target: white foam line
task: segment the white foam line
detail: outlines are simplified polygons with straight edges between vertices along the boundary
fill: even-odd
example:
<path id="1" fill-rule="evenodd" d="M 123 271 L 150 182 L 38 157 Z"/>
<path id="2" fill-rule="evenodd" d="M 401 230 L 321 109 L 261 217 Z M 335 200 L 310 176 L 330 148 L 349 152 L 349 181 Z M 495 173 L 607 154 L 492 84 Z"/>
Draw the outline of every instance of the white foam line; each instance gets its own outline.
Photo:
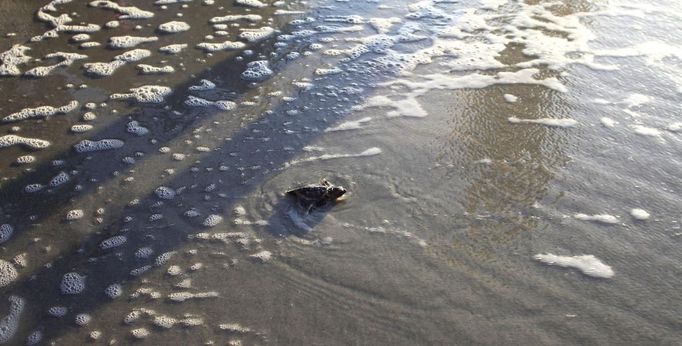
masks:
<path id="1" fill-rule="evenodd" d="M 285 166 L 286 167 L 302 163 L 316 161 L 321 160 L 325 160 L 345 158 L 362 157 L 366 157 L 378 155 L 382 153 L 381 149 L 377 147 L 372 147 L 360 153 L 352 154 L 354 153 L 346 154 L 324 154 L 319 156 L 315 156 L 297 160 L 294 160 L 286 163 Z"/>
<path id="2" fill-rule="evenodd" d="M 597 278 L 610 278 L 614 276 L 614 272 L 611 267 L 605 264 L 599 259 L 592 255 L 568 256 L 561 256 L 548 253 L 549 254 L 538 254 L 532 257 L 533 259 L 546 264 L 554 266 L 558 266 L 566 268 L 574 268 L 579 270 L 586 275 Z"/>
<path id="3" fill-rule="evenodd" d="M 553 127 L 561 127 L 563 128 L 574 127 L 578 124 L 576 120 L 565 118 L 558 119 L 552 118 L 525 119 L 514 117 L 509 117 L 508 121 L 513 124 L 536 124 L 548 126 Z"/>

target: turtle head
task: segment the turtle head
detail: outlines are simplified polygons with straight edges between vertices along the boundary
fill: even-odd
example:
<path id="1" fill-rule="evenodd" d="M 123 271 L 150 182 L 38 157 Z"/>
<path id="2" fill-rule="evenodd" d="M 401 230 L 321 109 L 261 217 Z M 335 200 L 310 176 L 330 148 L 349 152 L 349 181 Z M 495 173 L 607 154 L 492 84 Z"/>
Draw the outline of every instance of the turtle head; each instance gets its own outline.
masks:
<path id="1" fill-rule="evenodd" d="M 344 195 L 347 191 L 344 187 L 340 186 L 332 186 L 327 189 L 327 195 L 329 196 L 330 200 L 335 200 L 339 198 Z"/>

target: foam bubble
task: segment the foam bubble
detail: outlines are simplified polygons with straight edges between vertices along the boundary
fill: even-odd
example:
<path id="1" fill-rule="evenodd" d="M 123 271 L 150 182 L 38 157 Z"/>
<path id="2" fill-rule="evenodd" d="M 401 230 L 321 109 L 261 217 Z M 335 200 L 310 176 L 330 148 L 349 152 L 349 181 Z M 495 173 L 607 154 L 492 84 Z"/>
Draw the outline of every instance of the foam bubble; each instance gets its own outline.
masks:
<path id="1" fill-rule="evenodd" d="M 171 66 L 160 66 L 160 67 L 144 64 L 140 64 L 136 66 L 138 70 L 139 70 L 141 74 L 162 74 L 171 73 L 175 72 L 175 69 Z"/>
<path id="2" fill-rule="evenodd" d="M 4 260 L 0 259 L 0 287 L 3 287 L 7 286 L 13 282 L 18 278 L 18 273 L 15 268 L 11 263 Z"/>
<path id="3" fill-rule="evenodd" d="M 9 147 L 15 145 L 22 145 L 32 149 L 44 149 L 52 144 L 48 141 L 39 139 L 22 137 L 14 135 L 5 135 L 0 137 L 0 148 L 4 148 Z"/>
<path id="4" fill-rule="evenodd" d="M 85 326 L 89 324 L 92 319 L 90 315 L 85 313 L 82 313 L 75 316 L 75 323 L 79 326 Z"/>
<path id="5" fill-rule="evenodd" d="M 162 103 L 165 101 L 165 97 L 172 93 L 172 89 L 168 87 L 155 85 L 144 85 L 144 86 L 129 89 L 131 93 L 118 93 L 110 95 L 110 99 L 114 100 L 125 99 L 134 99 L 138 102 L 143 103 Z"/>
<path id="6" fill-rule="evenodd" d="M 510 94 L 504 94 L 503 96 L 506 102 L 513 103 L 517 102 L 518 98 L 517 96 Z"/>
<path id="7" fill-rule="evenodd" d="M 26 345 L 29 346 L 36 345 L 40 343 L 42 341 L 43 337 L 43 333 L 39 330 L 34 330 L 27 338 Z"/>
<path id="8" fill-rule="evenodd" d="M 154 252 L 152 248 L 148 247 L 143 247 L 136 250 L 135 255 L 136 258 L 144 259 L 145 258 L 149 258 Z"/>
<path id="9" fill-rule="evenodd" d="M 219 215 L 215 214 L 210 214 L 212 215 L 207 216 L 202 223 L 203 226 L 208 227 L 213 227 L 219 224 L 223 221 L 223 217 Z"/>
<path id="10" fill-rule="evenodd" d="M 121 285 L 116 283 L 110 285 L 106 288 L 104 292 L 109 298 L 114 299 L 121 296 L 123 294 L 123 290 Z"/>
<path id="11" fill-rule="evenodd" d="M 235 4 L 249 7 L 260 8 L 265 7 L 268 5 L 258 0 L 235 0 Z"/>
<path id="12" fill-rule="evenodd" d="M 36 157 L 32 155 L 22 155 L 24 156 L 16 157 L 18 158 L 14 161 L 18 164 L 27 164 L 32 163 L 36 161 Z"/>
<path id="13" fill-rule="evenodd" d="M 183 273 L 182 268 L 176 265 L 173 265 L 169 267 L 167 271 L 167 274 L 171 276 L 176 276 L 181 274 Z"/>
<path id="14" fill-rule="evenodd" d="M 92 48 L 101 46 L 101 43 L 97 42 L 85 42 L 81 44 L 80 43 L 79 48 L 84 49 Z"/>
<path id="15" fill-rule="evenodd" d="M 74 145 L 75 151 L 79 153 L 84 153 L 100 151 L 116 149 L 123 147 L 124 143 L 123 141 L 116 139 L 103 139 L 98 141 L 84 140 Z"/>
<path id="16" fill-rule="evenodd" d="M 194 85 L 189 87 L 188 90 L 193 91 L 199 91 L 212 90 L 216 88 L 216 87 L 215 83 L 205 79 L 201 79 L 199 85 Z"/>
<path id="17" fill-rule="evenodd" d="M 224 324 L 219 324 L 219 329 L 233 333 L 247 333 L 251 332 L 251 328 L 244 327 L 239 324 L 235 323 L 222 323 Z"/>
<path id="18" fill-rule="evenodd" d="M 332 67 L 334 68 L 317 68 L 314 72 L 315 75 L 320 76 L 332 75 L 339 74 L 343 72 L 344 71 L 337 67 Z"/>
<path id="19" fill-rule="evenodd" d="M 64 316 L 68 313 L 68 308 L 63 306 L 53 306 L 48 309 L 48 314 L 49 314 L 54 317 L 60 318 Z"/>
<path id="20" fill-rule="evenodd" d="M 122 235 L 117 235 L 106 239 L 101 242 L 99 246 L 102 250 L 106 250 L 123 245 L 127 240 L 127 237 Z"/>
<path id="21" fill-rule="evenodd" d="M 142 10 L 134 6 L 121 6 L 114 2 L 106 0 L 98 0 L 89 2 L 89 6 L 110 9 L 120 13 L 119 19 L 148 19 L 153 17 L 155 13 L 148 11 Z"/>
<path id="22" fill-rule="evenodd" d="M 3 224 L 1 225 L 0 226 L 0 244 L 2 244 L 8 241 L 12 236 L 14 232 L 14 227 L 9 224 Z"/>
<path id="23" fill-rule="evenodd" d="M 242 15 L 228 15 L 220 17 L 214 17 L 209 20 L 209 22 L 214 24 L 216 23 L 231 22 L 235 21 L 244 20 L 251 22 L 258 22 L 262 20 L 262 16 L 255 14 L 246 14 Z"/>
<path id="24" fill-rule="evenodd" d="M 532 257 L 536 260 L 549 265 L 554 265 L 567 268 L 576 268 L 586 275 L 597 278 L 609 278 L 613 277 L 614 273 L 611 267 L 603 263 L 599 259 L 592 255 L 568 256 L 561 256 L 547 253 L 549 254 L 539 254 Z"/>
<path id="25" fill-rule="evenodd" d="M 143 136 L 149 133 L 148 129 L 142 126 L 136 121 L 130 121 L 126 126 L 126 132 L 134 134 L 138 136 Z"/>
<path id="26" fill-rule="evenodd" d="M 67 212 L 66 217 L 65 217 L 67 221 L 72 221 L 80 219 L 84 217 L 84 213 L 83 210 L 79 209 L 75 209 Z"/>
<path id="27" fill-rule="evenodd" d="M 607 224 L 616 224 L 619 222 L 617 218 L 615 216 L 607 214 L 602 214 L 588 215 L 583 213 L 579 213 L 574 215 L 574 219 L 575 218 L 582 221 L 592 221 Z"/>
<path id="28" fill-rule="evenodd" d="M 199 43 L 196 47 L 203 50 L 207 52 L 213 52 L 227 50 L 237 50 L 245 48 L 247 46 L 243 42 L 233 41 L 228 40 L 221 43 L 213 43 L 205 42 Z"/>
<path id="29" fill-rule="evenodd" d="M 378 155 L 382 153 L 381 149 L 377 147 L 374 147 L 367 149 L 360 153 L 336 154 L 324 154 L 319 156 L 315 156 L 302 159 L 295 160 L 285 163 L 285 166 L 289 166 L 307 162 L 322 160 L 326 160 L 343 158 L 362 157 L 366 157 Z"/>
<path id="30" fill-rule="evenodd" d="M 369 117 L 366 117 L 355 121 L 348 121 L 340 124 L 334 127 L 329 128 L 325 129 L 325 132 L 344 131 L 358 129 L 362 128 L 362 125 L 368 122 L 373 118 Z"/>
<path id="31" fill-rule="evenodd" d="M 176 253 L 175 251 L 170 251 L 168 252 L 162 253 L 162 254 L 156 257 L 154 265 L 156 266 L 160 266 L 163 265 L 169 261 Z"/>
<path id="32" fill-rule="evenodd" d="M 617 123 L 616 121 L 610 118 L 606 117 L 602 117 L 600 120 L 603 126 L 610 128 L 614 127 Z"/>
<path id="33" fill-rule="evenodd" d="M 163 46 L 158 49 L 158 50 L 163 53 L 170 54 L 177 54 L 188 47 L 188 44 L 172 44 L 170 45 Z"/>
<path id="34" fill-rule="evenodd" d="M 75 133 L 81 133 L 89 131 L 93 129 L 94 128 L 92 125 L 84 124 L 75 124 L 77 125 L 73 125 L 70 130 Z"/>
<path id="35" fill-rule="evenodd" d="M 168 187 L 163 186 L 159 186 L 155 191 L 156 196 L 161 199 L 171 200 L 171 199 L 175 198 L 176 194 L 175 190 L 172 189 Z"/>
<path id="36" fill-rule="evenodd" d="M 65 273 L 62 279 L 60 285 L 60 289 L 63 295 L 76 295 L 81 293 L 85 288 L 85 276 L 81 276 L 81 275 L 75 272 L 70 272 L 66 274 Z"/>
<path id="37" fill-rule="evenodd" d="M 269 68 L 269 62 L 266 60 L 259 60 L 257 61 L 253 61 L 247 64 L 247 68 L 240 76 L 243 80 L 257 82 L 262 81 L 268 78 L 275 73 Z"/>
<path id="38" fill-rule="evenodd" d="M 45 188 L 45 186 L 41 184 L 29 184 L 24 187 L 24 192 L 29 193 L 34 193 L 39 191 Z"/>
<path id="39" fill-rule="evenodd" d="M 177 322 L 178 324 L 178 320 L 169 316 L 161 315 L 157 316 L 156 315 L 153 321 L 153 324 L 158 327 L 168 329 L 172 328 Z"/>
<path id="40" fill-rule="evenodd" d="M 639 135 L 653 137 L 658 137 L 662 135 L 661 131 L 655 128 L 639 125 L 633 125 L 632 128 L 633 128 L 635 133 Z"/>
<path id="41" fill-rule="evenodd" d="M 76 109 L 79 105 L 78 101 L 74 100 L 65 105 L 60 107 L 46 106 L 42 106 L 34 108 L 26 108 L 19 111 L 11 114 L 7 116 L 2 119 L 3 122 L 14 122 L 28 119 L 39 118 L 45 118 L 53 115 L 60 114 L 65 114 L 70 112 Z"/>
<path id="42" fill-rule="evenodd" d="M 54 70 L 59 67 L 67 67 L 73 64 L 75 61 L 80 60 L 86 59 L 89 57 L 86 55 L 73 53 L 58 52 L 52 53 L 45 56 L 46 59 L 61 59 L 61 61 L 56 64 L 48 66 L 39 66 L 25 72 L 24 76 L 36 78 L 44 77 L 50 74 Z"/>
<path id="43" fill-rule="evenodd" d="M 131 335 L 136 338 L 139 339 L 144 339 L 150 335 L 150 332 L 145 328 L 139 328 L 131 330 Z"/>
<path id="44" fill-rule="evenodd" d="M 11 340 L 17 331 L 18 330 L 20 317 L 24 309 L 25 305 L 25 300 L 22 298 L 14 295 L 10 295 L 8 299 L 10 303 L 9 308 L 9 314 L 4 317 L 0 320 L 0 344 L 4 344 Z"/>
<path id="45" fill-rule="evenodd" d="M 134 50 L 127 51 L 121 54 L 114 57 L 113 59 L 116 61 L 121 61 L 129 63 L 132 62 L 136 62 L 145 58 L 151 56 L 151 51 L 144 49 L 132 49 Z"/>
<path id="46" fill-rule="evenodd" d="M 196 293 L 188 292 L 178 292 L 172 293 L 167 296 L 169 300 L 176 302 L 183 302 L 190 299 L 201 298 L 199 299 L 219 297 L 217 292 L 209 291 L 211 292 L 200 292 Z"/>
<path id="47" fill-rule="evenodd" d="M 70 181 L 70 177 L 67 173 L 62 171 L 52 178 L 48 184 L 51 187 L 57 187 L 62 185 L 69 181 Z"/>
<path id="48" fill-rule="evenodd" d="M 552 118 L 524 119 L 515 117 L 509 117 L 508 121 L 513 124 L 536 124 L 548 126 L 553 127 L 564 127 L 562 128 L 574 127 L 578 124 L 576 120 L 573 119 L 563 118 L 560 119 Z"/>
<path id="49" fill-rule="evenodd" d="M 179 21 L 170 21 L 159 25 L 158 29 L 160 32 L 169 34 L 172 33 L 177 33 L 187 31 L 190 29 L 190 25 L 185 22 Z"/>
<path id="50" fill-rule="evenodd" d="M 249 254 L 249 258 L 260 261 L 261 262 L 267 262 L 271 260 L 272 258 L 272 254 L 270 251 L 264 250 L 257 253 L 250 255 Z"/>
<path id="51" fill-rule="evenodd" d="M 108 47 L 115 49 L 119 49 L 132 48 L 140 44 L 154 42 L 158 41 L 158 37 L 152 36 L 148 37 L 144 37 L 125 35 L 127 36 L 116 36 L 109 38 Z"/>
<path id="52" fill-rule="evenodd" d="M 207 107 L 209 106 L 217 108 L 221 110 L 225 111 L 234 110 L 238 105 L 234 102 L 226 100 L 211 101 L 201 98 L 195 96 L 189 95 L 187 99 L 184 103 L 186 106 L 193 107 Z"/>
<path id="53" fill-rule="evenodd" d="M 143 274 L 153 267 L 149 266 L 151 265 L 147 265 L 137 268 L 134 269 L 130 271 L 130 275 L 133 276 L 139 276 Z"/>
<path id="54" fill-rule="evenodd" d="M 262 27 L 257 29 L 242 29 L 242 31 L 238 37 L 243 40 L 245 40 L 251 43 L 256 43 L 264 40 L 271 37 L 275 34 L 275 30 L 270 27 Z"/>
<path id="55" fill-rule="evenodd" d="M 650 217 L 650 213 L 643 209 L 638 208 L 634 208 L 630 210 L 630 212 L 631 216 L 635 219 L 640 221 L 644 221 L 649 219 Z"/>

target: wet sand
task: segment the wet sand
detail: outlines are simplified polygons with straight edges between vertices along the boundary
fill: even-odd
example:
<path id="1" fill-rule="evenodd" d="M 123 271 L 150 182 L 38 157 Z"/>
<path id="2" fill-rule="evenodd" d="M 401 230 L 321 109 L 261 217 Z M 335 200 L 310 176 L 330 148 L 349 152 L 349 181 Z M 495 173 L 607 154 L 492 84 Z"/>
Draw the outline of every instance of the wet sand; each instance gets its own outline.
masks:
<path id="1" fill-rule="evenodd" d="M 262 8 L 218 0 L 211 4 L 196 0 L 164 5 L 140 1 L 113 2 L 153 13 L 149 19 L 122 19 L 117 11 L 89 6 L 84 2 L 58 3 L 41 11 L 50 15 L 69 14 L 73 25 L 100 24 L 88 40 L 103 45 L 80 50 L 72 32 L 35 42 L 30 39 L 52 28 L 37 12 L 42 4 L 6 0 L 0 7 L 0 53 L 22 43 L 32 59 L 17 66 L 22 73 L 59 60 L 34 60 L 57 51 L 88 55 L 43 77 L 0 76 L 0 118 L 37 106 L 61 107 L 76 99 L 78 108 L 67 113 L 0 123 L 0 134 L 50 141 L 48 148 L 34 150 L 18 144 L 0 149 L 0 221 L 13 229 L 0 248 L 17 277 L 3 273 L 1 316 L 10 316 L 10 295 L 26 301 L 18 317 L 4 319 L 6 344 L 24 344 L 40 335 L 41 342 L 68 345 L 90 343 L 297 345 L 612 344 L 677 344 L 680 335 L 680 179 L 679 101 L 682 88 L 680 5 L 663 2 L 643 6 L 585 1 L 567 4 L 493 1 L 355 2 L 265 2 Z M 282 192 L 325 178 L 350 190 L 344 200 L 306 215 Z M 83 64 L 108 61 L 131 49 L 148 49 L 151 56 L 123 65 L 110 76 L 97 78 L 85 72 Z M 146 85 L 167 86 L 173 91 L 157 104 L 111 99 L 111 95 Z M 122 147 L 80 154 L 74 146 L 84 140 L 120 139 Z M 159 38 L 127 49 L 106 48 L 109 37 L 126 35 Z M 84 276 L 85 289 L 77 294 L 65 294 L 59 285 L 70 271 Z M 267 60 L 271 71 L 255 81 L 241 77 L 250 62 Z M 196 47 L 200 42 L 244 42 L 244 48 L 208 53 Z M 189 31 L 162 35 L 157 27 L 172 20 L 188 23 Z M 173 66 L 173 73 L 142 75 L 138 65 Z M 159 47 L 183 43 L 189 46 L 175 56 L 157 51 Z M 259 42 L 249 42 L 243 31 L 274 32 Z M 187 104 L 190 95 L 222 104 L 196 107 Z M 258 14 L 221 23 L 210 23 L 211 17 Z M 112 299 L 104 292 L 112 284 L 120 285 L 123 294 Z M 73 133 L 72 125 L 92 125 L 90 132 Z M 64 317 L 50 316 L 53 307 L 67 307 Z M 79 313 L 92 317 L 84 327 L 75 323 Z M 205 78 L 216 86 L 209 90 L 196 90 Z M 64 184 L 49 184 L 59 174 L 70 176 Z M 16 158 L 31 154 L 35 161 L 19 165 Z M 72 210 L 82 210 L 83 218 L 66 220 Z M 26 192 L 32 184 L 45 185 L 39 192 Z M 119 27 L 106 29 L 105 23 L 119 19 Z M 630 211 L 643 208 L 650 217 Z M 97 119 L 83 120 L 90 111 Z"/>

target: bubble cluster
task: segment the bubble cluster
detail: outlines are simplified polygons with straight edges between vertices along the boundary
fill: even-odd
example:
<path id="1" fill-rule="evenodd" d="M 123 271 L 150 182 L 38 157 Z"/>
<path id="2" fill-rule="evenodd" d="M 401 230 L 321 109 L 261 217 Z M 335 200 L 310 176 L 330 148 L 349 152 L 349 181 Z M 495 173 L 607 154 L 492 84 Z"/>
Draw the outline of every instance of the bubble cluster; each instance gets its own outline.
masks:
<path id="1" fill-rule="evenodd" d="M 268 5 L 258 0 L 235 0 L 235 4 L 249 7 L 260 8 L 265 7 Z"/>
<path id="2" fill-rule="evenodd" d="M 29 346 L 36 345 L 40 343 L 42 341 L 43 337 L 43 333 L 39 330 L 34 330 L 27 338 L 26 345 Z"/>
<path id="3" fill-rule="evenodd" d="M 110 76 L 120 68 L 129 63 L 138 61 L 151 56 L 151 51 L 144 49 L 134 49 L 113 57 L 113 61 L 107 62 L 99 62 L 82 64 L 86 73 L 98 77 L 105 77 Z"/>
<path id="4" fill-rule="evenodd" d="M 216 84 L 208 80 L 204 79 L 201 79 L 198 85 L 194 85 L 189 87 L 188 90 L 193 91 L 201 91 L 212 90 L 216 88 Z"/>
<path id="5" fill-rule="evenodd" d="M 155 266 L 160 266 L 168 262 L 176 252 L 174 251 L 169 251 L 171 252 L 166 252 L 156 257 L 155 262 Z"/>
<path id="6" fill-rule="evenodd" d="M 243 80 L 257 82 L 263 81 L 273 75 L 274 73 L 269 67 L 269 62 L 266 60 L 256 60 L 258 61 L 253 61 L 247 64 L 247 68 L 240 76 Z"/>
<path id="7" fill-rule="evenodd" d="M 214 107 L 220 110 L 226 111 L 233 110 L 237 107 L 237 103 L 227 100 L 211 101 L 201 98 L 195 96 L 189 95 L 187 99 L 184 104 L 189 107 L 207 107 L 209 106 Z"/>
<path id="8" fill-rule="evenodd" d="M 62 279 L 60 285 L 60 289 L 62 294 L 69 295 L 75 295 L 79 294 L 84 291 L 85 287 L 85 277 L 75 272 L 70 272 L 66 274 L 65 273 Z"/>
<path id="9" fill-rule="evenodd" d="M 146 85 L 136 88 L 131 88 L 129 93 L 117 93 L 110 95 L 110 99 L 114 100 L 125 99 L 134 99 L 140 103 L 162 103 L 165 101 L 165 97 L 172 93 L 172 89 L 168 87 L 155 85 Z"/>
<path id="10" fill-rule="evenodd" d="M 10 303 L 9 310 L 9 314 L 4 317 L 0 320 L 0 344 L 4 344 L 11 340 L 17 331 L 19 326 L 19 320 L 22 313 L 24 309 L 25 304 L 25 300 L 22 298 L 14 295 L 10 295 L 8 299 Z"/>
<path id="11" fill-rule="evenodd" d="M 219 296 L 217 292 L 209 291 L 211 292 L 200 292 L 196 293 L 188 292 L 177 292 L 171 293 L 166 297 L 170 300 L 174 302 L 183 302 L 190 299 L 196 299 L 213 298 Z"/>
<path id="12" fill-rule="evenodd" d="M 230 50 L 237 50 L 245 48 L 247 46 L 243 42 L 235 41 L 225 41 L 221 43 L 213 43 L 205 42 L 199 43 L 196 47 L 203 50 L 207 52 L 212 52 Z"/>
<path id="13" fill-rule="evenodd" d="M 243 40 L 245 40 L 251 43 L 256 43 L 264 40 L 271 37 L 275 35 L 275 30 L 270 27 L 262 27 L 257 29 L 245 29 L 240 33 L 238 37 Z"/>
<path id="14" fill-rule="evenodd" d="M 139 339 L 143 339 L 149 336 L 150 334 L 150 332 L 145 328 L 139 328 L 131 330 L 131 335 L 136 338 Z"/>
<path id="15" fill-rule="evenodd" d="M 148 11 L 142 10 L 134 6 L 122 6 L 114 2 L 106 0 L 98 0 L 89 2 L 89 6 L 110 9 L 120 13 L 119 19 L 148 19 L 153 17 L 155 13 Z"/>
<path id="16" fill-rule="evenodd" d="M 121 285 L 116 283 L 110 285 L 106 288 L 104 292 L 109 298 L 114 299 L 121 296 L 123 293 L 123 289 Z"/>
<path id="17" fill-rule="evenodd" d="M 83 133 L 92 130 L 94 127 L 92 125 L 86 124 L 75 124 L 77 125 L 73 125 L 70 130 L 75 133 Z"/>
<path id="18" fill-rule="evenodd" d="M 158 198 L 168 200 L 174 199 L 176 195 L 176 191 L 175 190 L 165 186 L 159 186 L 159 187 L 155 189 L 155 193 Z"/>
<path id="19" fill-rule="evenodd" d="M 215 214 L 210 214 L 212 215 L 207 216 L 202 223 L 203 226 L 208 227 L 213 227 L 219 224 L 223 221 L 223 217 L 219 215 Z"/>
<path id="20" fill-rule="evenodd" d="M 84 217 L 84 213 L 83 210 L 79 209 L 75 209 L 67 212 L 66 217 L 65 217 L 67 221 L 72 221 L 80 219 Z"/>
<path id="21" fill-rule="evenodd" d="M 122 245 L 127 241 L 127 237 L 122 235 L 117 235 L 106 239 L 101 242 L 99 246 L 102 250 L 106 250 L 117 247 Z"/>
<path id="22" fill-rule="evenodd" d="M 16 44 L 8 50 L 4 52 L 0 53 L 0 76 L 17 76 L 21 75 L 21 71 L 18 66 L 29 62 L 32 58 L 25 53 L 31 49 L 29 47 L 18 44 Z"/>
<path id="23" fill-rule="evenodd" d="M 83 313 L 76 315 L 74 320 L 77 325 L 80 326 L 85 326 L 89 324 L 92 319 L 92 318 L 89 314 Z"/>
<path id="24" fill-rule="evenodd" d="M 52 144 L 48 141 L 34 138 L 28 138 L 15 135 L 5 135 L 0 137 L 0 148 L 4 148 L 16 145 L 22 145 L 29 148 L 34 149 L 42 149 L 46 148 Z"/>
<path id="25" fill-rule="evenodd" d="M 70 175 L 65 172 L 62 171 L 55 176 L 49 181 L 48 185 L 51 187 L 57 187 L 62 185 L 66 183 L 71 180 Z M 33 184 L 34 187 L 37 184 Z"/>
<path id="26" fill-rule="evenodd" d="M 3 224 L 1 225 L 0 226 L 0 244 L 2 244 L 8 241 L 12 236 L 14 232 L 14 227 L 9 224 Z"/>
<path id="27" fill-rule="evenodd" d="M 164 74 L 171 73 L 175 72 L 175 69 L 171 66 L 163 66 L 159 67 L 146 64 L 140 64 L 136 66 L 140 73 L 145 75 L 152 74 Z"/>
<path id="28" fill-rule="evenodd" d="M 10 262 L 0 259 L 0 287 L 4 287 L 7 286 L 13 282 L 18 278 L 18 273 L 14 266 Z"/>
<path id="29" fill-rule="evenodd" d="M 172 22 L 167 22 L 160 25 L 159 25 L 158 29 L 160 32 L 169 34 L 172 33 L 177 33 L 187 31 L 190 29 L 190 25 L 185 22 L 177 21 L 170 21 Z"/>
<path id="30" fill-rule="evenodd" d="M 93 152 L 107 150 L 117 149 L 123 147 L 124 143 L 123 141 L 116 139 L 103 139 L 98 141 L 84 140 L 74 145 L 75 152 L 82 153 Z"/>
<path id="31" fill-rule="evenodd" d="M 64 316 L 68 313 L 68 308 L 63 306 L 53 306 L 48 309 L 48 314 L 54 317 L 59 318 L 63 317 Z"/>
<path id="32" fill-rule="evenodd" d="M 145 258 L 149 258 L 154 252 L 152 248 L 148 247 L 143 247 L 136 250 L 135 255 L 136 258 L 140 258 L 141 259 Z"/>
<path id="33" fill-rule="evenodd" d="M 170 44 L 172 45 L 167 45 L 159 48 L 158 50 L 163 53 L 168 54 L 177 54 L 188 47 L 188 44 Z"/>

